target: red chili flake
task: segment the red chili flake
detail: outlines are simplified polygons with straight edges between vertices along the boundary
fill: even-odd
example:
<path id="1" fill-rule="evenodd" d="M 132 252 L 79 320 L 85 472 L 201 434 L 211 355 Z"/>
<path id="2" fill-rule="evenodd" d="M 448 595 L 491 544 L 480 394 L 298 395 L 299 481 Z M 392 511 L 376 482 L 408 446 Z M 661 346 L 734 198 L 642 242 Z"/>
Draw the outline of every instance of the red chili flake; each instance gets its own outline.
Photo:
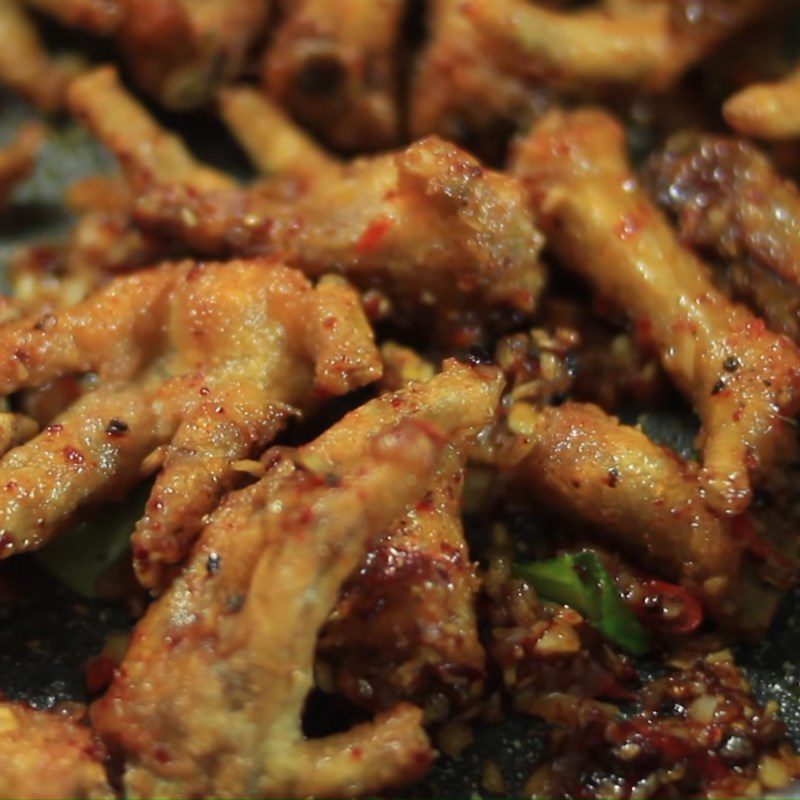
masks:
<path id="1" fill-rule="evenodd" d="M 199 392 L 200 396 L 208 396 L 210 393 L 210 389 L 205 386 L 200 388 Z"/>
<path id="2" fill-rule="evenodd" d="M 337 318 L 334 316 L 330 316 L 326 318 L 322 322 L 323 327 L 327 330 L 331 330 L 336 327 L 337 323 Z"/>
<path id="3" fill-rule="evenodd" d="M 416 506 L 416 510 L 423 512 L 432 511 L 434 508 L 433 495 L 431 492 L 427 492 L 423 498 L 418 502 Z"/>
<path id="4" fill-rule="evenodd" d="M 385 217 L 378 217 L 369 224 L 356 244 L 355 248 L 356 252 L 362 255 L 368 254 L 375 251 L 389 230 L 392 225 L 392 221 Z"/>
<path id="5" fill-rule="evenodd" d="M 617 486 L 620 475 L 619 470 L 615 467 L 611 467 L 608 471 L 603 481 L 609 488 L 614 488 Z"/>
<path id="6" fill-rule="evenodd" d="M 4 489 L 9 492 L 14 492 L 20 485 L 14 480 L 10 480 L 5 484 Z"/>
<path id="7" fill-rule="evenodd" d="M 115 666 L 114 660 L 107 655 L 102 653 L 89 659 L 84 669 L 84 679 L 87 691 L 92 695 L 101 693 L 109 686 L 113 678 Z"/>
<path id="8" fill-rule="evenodd" d="M 675 333 L 685 333 L 696 334 L 696 327 L 693 322 L 685 318 L 679 318 L 673 323 L 672 328 Z"/>
<path id="9" fill-rule="evenodd" d="M 355 746 L 350 748 L 351 757 L 353 760 L 358 761 L 363 757 L 363 748 Z"/>
<path id="10" fill-rule="evenodd" d="M 452 333 L 451 340 L 451 344 L 454 348 L 461 349 L 470 348 L 475 345 L 479 338 L 481 333 L 480 327 L 476 324 L 470 324 L 468 323 L 461 326 Z"/>
<path id="11" fill-rule="evenodd" d="M 200 277 L 202 273 L 205 265 L 201 262 L 196 262 L 191 268 L 188 273 L 186 278 L 187 282 L 192 282 L 196 280 Z"/>
<path id="12" fill-rule="evenodd" d="M 646 625 L 666 634 L 687 634 L 697 629 L 703 621 L 703 610 L 701 605 L 691 592 L 680 586 L 655 579 L 641 582 L 642 598 L 640 603 L 635 605 L 633 610 Z M 660 611 L 669 606 L 677 606 L 681 612 L 672 619 L 654 615 L 653 611 Z"/>
<path id="13" fill-rule="evenodd" d="M 70 462 L 76 465 L 81 465 L 85 463 L 85 457 L 81 452 L 71 446 L 67 446 L 62 451 L 66 459 Z"/>
<path id="14" fill-rule="evenodd" d="M 362 298 L 362 302 L 365 314 L 371 319 L 375 319 L 380 315 L 382 315 L 387 304 L 386 298 L 376 291 L 367 291 Z"/>
<path id="15" fill-rule="evenodd" d="M 172 760 L 169 752 L 166 747 L 160 744 L 157 744 L 154 749 L 154 756 L 157 762 L 164 764 Z"/>
<path id="16" fill-rule="evenodd" d="M 45 428 L 45 432 L 50 435 L 54 435 L 60 433 L 63 429 L 63 425 L 59 423 L 56 423 L 49 425 Z"/>
<path id="17" fill-rule="evenodd" d="M 147 564 L 150 560 L 149 555 L 149 551 L 144 547 L 140 545 L 133 546 L 133 559 L 137 562 L 141 564 Z"/>
<path id="18" fill-rule="evenodd" d="M 760 318 L 755 318 L 749 321 L 745 329 L 746 334 L 755 337 L 760 336 L 765 332 L 766 328 L 765 322 Z"/>
<path id="19" fill-rule="evenodd" d="M 568 141 L 561 139 L 556 139 L 552 145 L 552 152 L 556 155 L 566 158 L 571 155 L 571 147 Z"/>

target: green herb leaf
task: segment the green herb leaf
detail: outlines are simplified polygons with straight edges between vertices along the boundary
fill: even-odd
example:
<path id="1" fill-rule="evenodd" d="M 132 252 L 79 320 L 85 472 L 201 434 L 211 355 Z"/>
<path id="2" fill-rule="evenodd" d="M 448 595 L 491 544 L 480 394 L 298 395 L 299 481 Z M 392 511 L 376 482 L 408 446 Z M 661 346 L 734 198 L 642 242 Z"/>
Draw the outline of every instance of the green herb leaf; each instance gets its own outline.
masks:
<path id="1" fill-rule="evenodd" d="M 128 555 L 131 534 L 137 521 L 141 516 L 151 486 L 148 482 L 123 503 L 104 506 L 89 518 L 50 542 L 36 553 L 36 558 L 46 571 L 78 593 L 88 597 L 99 597 L 98 580 L 108 570 Z"/>
<path id="2" fill-rule="evenodd" d="M 514 564 L 514 574 L 529 581 L 543 599 L 571 606 L 577 611 L 607 639 L 630 653 L 639 655 L 649 650 L 649 641 L 646 633 L 631 609 L 627 606 L 619 594 L 612 579 L 596 555 L 590 551 L 582 551 L 575 554 L 566 554 L 551 560 Z"/>

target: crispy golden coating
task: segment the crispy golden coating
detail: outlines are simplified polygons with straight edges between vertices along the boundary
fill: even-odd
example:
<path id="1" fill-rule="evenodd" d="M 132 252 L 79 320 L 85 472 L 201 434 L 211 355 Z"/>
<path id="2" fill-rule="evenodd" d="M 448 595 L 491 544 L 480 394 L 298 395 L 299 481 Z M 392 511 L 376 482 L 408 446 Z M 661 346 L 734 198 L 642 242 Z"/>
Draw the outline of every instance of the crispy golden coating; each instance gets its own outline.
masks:
<path id="1" fill-rule="evenodd" d="M 113 71 L 107 67 L 85 76 L 70 87 L 70 104 L 116 156 L 139 197 L 134 214 L 144 231 L 159 241 L 203 255 L 225 256 L 276 253 L 290 265 L 315 275 L 328 271 L 341 271 L 363 288 L 382 288 L 402 306 L 451 307 L 469 297 L 488 305 L 506 304 L 524 311 L 532 310 L 545 278 L 537 256 L 543 241 L 531 218 L 523 189 L 513 178 L 485 169 L 465 151 L 432 137 L 399 152 L 355 161 L 335 171 L 326 169 L 313 180 L 297 180 L 297 175 L 287 175 L 287 180 L 259 184 L 251 189 L 226 189 L 227 178 L 197 163 L 175 137 L 163 131 L 139 104 L 122 89 Z"/>
<path id="2" fill-rule="evenodd" d="M 750 474 L 769 467 L 783 429 L 782 415 L 792 415 L 800 402 L 800 353 L 788 338 L 769 332 L 762 321 L 743 307 L 734 305 L 711 284 L 704 265 L 680 243 L 659 211 L 654 208 L 626 164 L 622 128 L 602 111 L 589 109 L 569 113 L 553 112 L 545 118 L 519 146 L 512 169 L 526 181 L 540 223 L 549 235 L 550 244 L 562 262 L 586 276 L 601 295 L 611 300 L 633 320 L 641 337 L 654 346 L 667 373 L 692 403 L 702 422 L 703 480 L 709 504 L 719 512 L 733 514 L 745 510 L 751 498 Z"/>
<path id="3" fill-rule="evenodd" d="M 292 0 L 285 3 L 285 18 L 265 56 L 262 76 L 265 89 L 303 124 L 331 146 L 351 152 L 384 148 L 398 144 L 399 125 L 397 60 L 401 25 L 405 6 L 404 0 L 340 0 L 334 3 L 329 0 Z"/>
<path id="4" fill-rule="evenodd" d="M 506 127 L 525 126 L 548 106 L 549 96 L 545 88 L 532 86 L 523 76 L 504 69 L 486 54 L 485 47 L 467 13 L 465 4 L 451 0 L 431 0 L 427 9 L 429 36 L 415 67 L 409 99 L 409 128 L 413 136 L 418 137 L 436 133 L 469 146 L 476 146 L 490 155 L 490 142 Z"/>
<path id="5" fill-rule="evenodd" d="M 59 111 L 63 106 L 66 87 L 76 71 L 73 65 L 66 61 L 55 60 L 48 55 L 33 22 L 17 0 L 4 0 L 0 5 L 0 35 L 2 42 L 0 49 L 0 83 L 16 91 L 36 106 L 47 112 Z"/>
<path id="6" fill-rule="evenodd" d="M 38 431 L 38 426 L 35 420 L 23 414 L 0 410 L 0 455 L 32 438 Z"/>
<path id="7" fill-rule="evenodd" d="M 234 185 L 233 181 L 222 173 L 196 161 L 180 139 L 164 130 L 122 86 L 115 67 L 105 66 L 91 71 L 72 82 L 69 88 L 68 101 L 71 113 L 86 123 L 115 156 L 134 191 L 140 191 L 154 181 L 170 182 L 197 191 L 226 188 Z"/>
<path id="8" fill-rule="evenodd" d="M 0 463 L 1 483 L 6 487 L 0 506 L 0 521 L 5 555 L 39 546 L 83 503 L 125 491 L 144 474 L 163 465 L 134 536 L 134 562 L 140 578 L 147 586 L 162 586 L 172 566 L 182 561 L 200 525 L 200 520 L 236 482 L 235 462 L 257 452 L 274 437 L 289 415 L 307 407 L 316 395 L 339 394 L 380 377 L 379 357 L 356 294 L 336 278 L 323 279 L 314 290 L 301 274 L 266 261 L 244 261 L 221 264 L 173 263 L 118 279 L 73 309 L 43 317 L 8 323 L 0 329 L 0 389 L 4 394 L 41 385 L 65 375 L 94 373 L 97 389 L 83 395 L 32 441 L 9 452 Z"/>
<path id="9" fill-rule="evenodd" d="M 0 404 L 0 456 L 8 452 L 11 448 L 26 442 L 38 433 L 39 427 L 34 420 L 24 414 L 18 414 L 11 411 L 6 411 L 4 404 Z"/>
<path id="10" fill-rule="evenodd" d="M 723 114 L 727 122 L 740 133 L 758 138 L 773 140 L 794 139 L 800 137 L 800 63 L 795 69 L 779 81 L 751 85 L 728 98 L 723 107 Z"/>
<path id="11" fill-rule="evenodd" d="M 90 729 L 61 714 L 39 711 L 21 703 L 0 702 L 0 734 L 2 741 L 0 748 L 0 798 L 7 800 L 59 800 L 64 797 L 94 799 L 115 797 L 106 778 L 103 762 L 105 754 L 101 745 L 94 740 Z"/>
<path id="12" fill-rule="evenodd" d="M 16 316 L 42 315 L 60 308 L 67 308 L 81 301 L 102 284 L 104 276 L 97 265 L 83 258 L 83 253 L 72 249 L 67 242 L 50 245 L 34 245 L 16 250 L 9 260 L 7 276 L 12 291 L 17 312 Z M 112 247 L 108 254 L 118 253 L 119 247 Z M 77 232 L 81 227 L 80 223 L 72 232 Z M 77 269 L 68 269 L 68 264 L 74 265 Z M 104 226 L 104 234 L 112 231 Z M 124 239 L 114 239 L 115 245 Z"/>
<path id="13" fill-rule="evenodd" d="M 722 286 L 733 296 L 751 305 L 768 324 L 771 329 L 786 334 L 796 343 L 800 345 L 800 289 L 788 283 L 773 272 L 757 263 L 749 261 L 736 261 L 726 265 L 718 274 Z"/>
<path id="14" fill-rule="evenodd" d="M 649 160 L 648 177 L 658 201 L 676 216 L 682 238 L 694 246 L 712 249 L 727 260 L 750 258 L 770 269 L 791 284 L 800 287 L 800 193 L 796 184 L 778 174 L 768 159 L 756 148 L 744 140 L 710 135 L 687 133 L 673 136 L 660 153 Z"/>
<path id="15" fill-rule="evenodd" d="M 211 100 L 220 86 L 239 77 L 250 49 L 261 33 L 268 17 L 270 0 L 102 0 L 25 0 L 28 4 L 53 17 L 63 24 L 114 38 L 129 74 L 139 88 L 170 109 L 185 110 L 199 106 Z"/>
<path id="16" fill-rule="evenodd" d="M 262 93 L 245 85 L 225 88 L 219 93 L 219 104 L 221 116 L 243 148 L 256 168 L 265 176 L 288 175 L 313 180 L 337 165 L 336 160 L 322 149 L 279 108 Z"/>
<path id="17" fill-rule="evenodd" d="M 424 382 L 433 377 L 437 370 L 433 364 L 411 348 L 389 341 L 380 346 L 380 352 L 383 365 L 383 374 L 380 381 L 380 386 L 383 391 L 395 391 L 412 382 Z"/>
<path id="18" fill-rule="evenodd" d="M 633 84 L 646 89 L 663 89 L 673 83 L 694 62 L 722 39 L 763 13 L 770 5 L 762 0 L 709 0 L 693 6 L 688 0 L 641 3 L 618 3 L 610 9 L 591 9 L 569 13 L 551 10 L 519 0 L 469 0 L 466 13 L 474 23 L 479 35 L 488 39 L 495 57 L 509 63 L 522 63 L 526 73 L 559 85 L 582 84 Z"/>
<path id="19" fill-rule="evenodd" d="M 662 91 L 672 86 L 691 65 L 725 38 L 770 9 L 770 3 L 763 0 L 738 0 L 722 3 L 717 0 L 654 0 L 650 2 L 612 0 L 580 10 L 564 10 L 522 0 L 431 0 L 428 25 L 430 35 L 417 65 L 410 100 L 410 130 L 416 136 L 437 133 L 493 153 L 492 139 L 503 138 L 509 128 L 525 128 L 552 104 L 555 90 L 562 94 L 609 94 L 615 88 Z"/>
<path id="20" fill-rule="evenodd" d="M 727 264 L 724 281 L 736 295 L 751 302 L 772 327 L 800 342 L 800 192 L 795 184 L 779 175 L 765 156 L 744 140 L 708 135 L 686 133 L 673 136 L 662 151 L 650 159 L 646 177 L 658 202 L 676 217 L 682 239 L 693 246 L 714 252 Z"/>
<path id="21" fill-rule="evenodd" d="M 132 219 L 133 197 L 131 187 L 119 176 L 94 175 L 75 182 L 67 190 L 65 199 L 68 209 L 78 216 L 65 238 L 49 244 L 37 244 L 17 249 L 10 258 L 7 276 L 17 305 L 26 314 L 43 314 L 74 305 L 113 278 L 115 273 L 156 263 L 167 258 L 179 258 L 182 254 L 154 239 L 144 237 Z"/>
<path id="22" fill-rule="evenodd" d="M 655 444 L 637 429 L 622 425 L 595 406 L 567 402 L 561 406 L 534 410 L 531 406 L 515 407 L 510 418 L 512 427 L 530 450 L 514 472 L 514 480 L 543 503 L 596 526 L 605 538 L 664 577 L 679 582 L 698 595 L 713 612 L 722 617 L 732 618 L 740 553 L 726 523 L 705 507 L 702 490 L 691 470 L 676 455 Z"/>
<path id="23" fill-rule="evenodd" d="M 261 32 L 268 15 L 270 0 L 125 0 L 127 14 L 117 36 L 121 53 L 137 85 L 169 109 L 182 110 L 197 107 L 212 99 L 219 86 L 236 78 L 241 73 L 248 51 Z"/>
<path id="24" fill-rule="evenodd" d="M 512 179 L 483 168 L 462 150 L 432 137 L 397 153 L 353 162 L 334 177 L 326 176 L 291 200 L 276 196 L 276 189 L 208 193 L 202 196 L 170 186 L 156 187 L 139 200 L 135 215 L 144 229 L 197 252 L 218 254 L 276 252 L 290 264 L 312 275 L 329 270 L 341 271 L 362 288 L 381 288 L 401 306 L 452 307 L 467 297 L 486 305 L 506 304 L 530 312 L 545 279 L 537 257 L 542 240 L 526 210 L 522 188 Z"/>
<path id="25" fill-rule="evenodd" d="M 411 383 L 404 392 L 381 398 L 383 409 L 406 414 L 408 408 L 425 410 L 435 392 L 463 393 L 469 404 L 470 424 L 460 423 L 457 437 L 451 436 L 425 494 L 372 547 L 357 573 L 346 583 L 333 614 L 320 635 L 320 656 L 331 668 L 338 688 L 358 703 L 374 709 L 387 708 L 399 699 L 429 700 L 435 690 L 443 694 L 456 706 L 478 695 L 484 674 L 484 652 L 478 638 L 475 604 L 478 581 L 463 535 L 461 505 L 467 449 L 479 430 L 493 419 L 502 383 L 488 369 L 483 383 L 476 381 L 470 369 L 450 364 L 439 383 Z M 366 429 L 383 422 L 369 405 L 349 416 L 350 423 Z"/>
<path id="26" fill-rule="evenodd" d="M 39 122 L 29 122 L 20 127 L 12 141 L 0 149 L 0 213 L 4 210 L 15 187 L 29 176 L 35 167 L 36 157 L 45 135 L 45 128 Z"/>
<path id="27" fill-rule="evenodd" d="M 126 791 L 140 797 L 230 796 L 347 797 L 378 791 L 424 772 L 432 756 L 415 709 L 403 704 L 354 729 L 322 739 L 304 740 L 299 720 L 312 680 L 313 657 L 318 631 L 333 608 L 342 583 L 364 558 L 370 541 L 422 495 L 441 453 L 444 439 L 470 420 L 474 398 L 455 394 L 460 383 L 472 381 L 480 394 L 493 392 L 493 377 L 459 375 L 433 379 L 426 389 L 373 401 L 329 429 L 321 438 L 293 454 L 277 449 L 267 456 L 268 472 L 260 482 L 230 496 L 210 520 L 188 566 L 163 597 L 151 607 L 133 635 L 132 644 L 107 695 L 92 708 L 92 721 L 99 733 L 127 754 Z"/>

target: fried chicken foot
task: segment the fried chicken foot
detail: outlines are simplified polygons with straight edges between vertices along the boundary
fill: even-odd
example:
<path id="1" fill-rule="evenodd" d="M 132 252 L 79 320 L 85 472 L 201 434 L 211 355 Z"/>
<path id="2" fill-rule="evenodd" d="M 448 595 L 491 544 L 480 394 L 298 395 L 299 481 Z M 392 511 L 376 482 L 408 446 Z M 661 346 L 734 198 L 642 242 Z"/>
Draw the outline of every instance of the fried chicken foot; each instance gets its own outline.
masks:
<path id="1" fill-rule="evenodd" d="M 466 153 L 438 139 L 427 139 L 395 154 L 357 161 L 343 169 L 339 175 L 321 180 L 292 202 L 266 191 L 217 192 L 200 196 L 169 187 L 157 187 L 139 200 L 135 214 L 143 229 L 200 253 L 217 254 L 270 252 L 281 253 L 288 263 L 312 275 L 331 269 L 340 270 L 363 288 L 381 288 L 401 306 L 450 306 L 469 295 L 489 305 L 505 304 L 530 312 L 540 292 L 544 278 L 537 256 L 542 240 L 525 210 L 521 188 L 505 177 L 482 168 Z"/>
<path id="2" fill-rule="evenodd" d="M 772 83 L 762 83 L 749 86 L 728 98 L 723 107 L 723 115 L 728 123 L 741 134 L 768 140 L 778 140 L 800 138 L 800 63 L 795 69 L 782 79 Z"/>
<path id="3" fill-rule="evenodd" d="M 219 95 L 219 104 L 221 116 L 258 170 L 266 176 L 284 175 L 303 176 L 313 180 L 337 165 L 336 160 L 322 149 L 279 108 L 259 91 L 243 86 L 224 88 Z"/>
<path id="4" fill-rule="evenodd" d="M 223 173 L 197 162 L 180 139 L 164 130 L 122 86 L 115 67 L 105 66 L 91 71 L 72 82 L 68 94 L 68 104 L 73 115 L 85 122 L 115 156 L 134 192 L 143 190 L 154 181 L 174 184 L 198 192 L 233 187 L 233 181 Z"/>
<path id="5" fill-rule="evenodd" d="M 126 754 L 125 792 L 140 797 L 232 796 L 249 797 L 353 797 L 419 777 L 432 759 L 417 709 L 404 704 L 344 733 L 308 742 L 301 732 L 301 713 L 311 685 L 317 633 L 333 607 L 341 585 L 365 555 L 370 540 L 422 494 L 444 442 L 435 427 L 413 420 L 389 427 L 366 442 L 346 419 L 338 425 L 361 452 L 334 472 L 321 474 L 296 466 L 285 451 L 274 450 L 266 476 L 253 486 L 229 496 L 212 517 L 187 568 L 150 608 L 134 632 L 130 648 L 110 690 L 92 709 L 92 723 L 106 740 Z"/>
<path id="6" fill-rule="evenodd" d="M 220 85 L 236 78 L 242 70 L 248 52 L 266 22 L 269 8 L 268 0 L 126 0 L 127 13 L 118 34 L 118 42 L 124 58 L 138 86 L 168 108 L 178 110 L 194 108 L 212 100 Z"/>
<path id="7" fill-rule="evenodd" d="M 564 10 L 522 0 L 431 0 L 428 6 L 430 36 L 417 63 L 410 96 L 409 125 L 414 137 L 436 133 L 459 142 L 490 159 L 503 157 L 496 142 L 506 140 L 510 129 L 524 130 L 559 99 L 656 90 L 669 90 L 687 69 L 721 41 L 771 7 L 762 0 L 736 0 L 719 4 L 716 0 L 609 0 L 581 11 Z"/>
<path id="8" fill-rule="evenodd" d="M 299 273 L 267 261 L 242 261 L 223 264 L 171 263 L 119 279 L 75 308 L 41 318 L 8 323 L 0 331 L 0 390 L 5 394 L 42 384 L 65 375 L 96 373 L 98 388 L 78 400 L 31 442 L 10 451 L 0 463 L 1 483 L 6 486 L 0 510 L 5 555 L 39 546 L 83 503 L 127 490 L 148 470 L 164 462 L 133 538 L 136 571 L 145 586 L 160 588 L 188 550 L 204 514 L 212 510 L 223 493 L 236 484 L 235 462 L 257 452 L 273 438 L 289 415 L 309 406 L 316 396 L 339 394 L 380 377 L 379 357 L 356 294 L 338 278 L 324 278 L 315 290 Z M 157 448 L 162 448 L 163 459 L 146 459 Z"/>
<path id="9" fill-rule="evenodd" d="M 183 255 L 155 240 L 142 235 L 131 216 L 133 198 L 131 189 L 121 177 L 95 175 L 77 182 L 68 188 L 66 200 L 68 209 L 78 216 L 66 239 L 46 244 L 36 244 L 18 249 L 10 259 L 8 276 L 15 300 L 25 314 L 41 314 L 72 306 L 112 279 L 115 273 L 136 268 Z"/>
<path id="10" fill-rule="evenodd" d="M 31 5 L 68 26 L 86 30 L 99 35 L 113 37 L 121 52 L 128 71 L 139 88 L 168 108 L 175 110 L 185 110 L 197 107 L 211 100 L 220 85 L 239 76 L 250 48 L 261 32 L 268 17 L 270 0 L 126 0 L 25 0 Z"/>
<path id="11" fill-rule="evenodd" d="M 648 175 L 658 201 L 677 217 L 682 239 L 694 246 L 713 249 L 726 260 L 752 258 L 795 286 L 800 287 L 800 192 L 795 184 L 779 175 L 765 156 L 744 140 L 689 133 L 672 136 L 663 151 L 649 161 Z"/>
<path id="12" fill-rule="evenodd" d="M 46 51 L 33 21 L 16 0 L 3 0 L 0 4 L 0 32 L 2 39 L 0 50 L 0 82 L 17 92 L 43 111 L 52 112 L 62 109 L 67 86 L 75 71 L 69 63 L 51 58 Z"/>
<path id="13" fill-rule="evenodd" d="M 696 247 L 712 250 L 727 264 L 724 281 L 736 295 L 751 302 L 772 327 L 800 342 L 800 194 L 796 185 L 780 176 L 765 156 L 744 140 L 686 133 L 672 136 L 663 151 L 650 159 L 647 177 L 657 201 L 677 218 L 682 240 Z"/>
<path id="14" fill-rule="evenodd" d="M 265 57 L 262 74 L 265 90 L 304 125 L 333 147 L 351 152 L 386 148 L 397 144 L 399 137 L 398 80 L 396 65 L 405 0 L 339 0 L 335 3 L 325 0 L 293 0 L 286 4 L 286 17 Z"/>
<path id="15" fill-rule="evenodd" d="M 643 89 L 664 89 L 675 83 L 682 73 L 722 39 L 762 13 L 769 5 L 762 0 L 736 0 L 728 3 L 723 13 L 717 13 L 707 1 L 703 14 L 698 14 L 696 8 L 685 18 L 700 17 L 700 23 L 694 28 L 681 19 L 686 3 L 673 1 L 644 3 L 630 13 L 611 13 L 607 10 L 595 9 L 570 13 L 551 10 L 520 0 L 469 0 L 466 11 L 480 35 L 487 38 L 492 45 L 490 51 L 498 60 L 523 65 L 526 73 L 561 86 L 617 84 L 638 86 Z M 621 11 L 631 12 L 631 7 L 622 6 Z"/>
<path id="16" fill-rule="evenodd" d="M 209 178 L 173 136 L 162 131 L 142 107 L 121 88 L 113 71 L 106 68 L 87 75 L 71 87 L 70 104 L 117 157 L 134 188 L 142 193 L 134 215 L 146 233 L 206 257 L 279 253 L 286 262 L 312 275 L 336 269 L 362 286 L 386 288 L 397 301 L 430 306 L 477 294 L 489 304 L 507 304 L 522 310 L 532 310 L 545 278 L 537 257 L 543 239 L 533 225 L 522 188 L 511 178 L 486 169 L 464 151 L 435 138 L 419 142 L 400 152 L 357 160 L 332 174 L 327 170 L 303 189 L 290 177 L 290 188 L 280 182 L 261 184 L 249 190 L 221 188 L 215 172 Z M 109 112 L 109 106 L 120 106 L 119 115 Z M 133 140 L 127 136 L 130 130 L 141 131 Z M 108 122 L 116 118 L 125 120 L 124 126 Z"/>
<path id="17" fill-rule="evenodd" d="M 402 304 L 452 305 L 454 297 L 478 296 L 491 305 L 504 304 L 530 312 L 545 280 L 538 256 L 543 239 L 533 224 L 522 187 L 510 177 L 485 169 L 466 152 L 433 137 L 396 153 L 357 160 L 332 174 L 327 170 L 305 188 L 290 176 L 290 188 L 280 182 L 261 184 L 249 190 L 222 187 L 215 171 L 208 177 L 174 137 L 162 131 L 142 107 L 121 88 L 113 71 L 104 67 L 72 85 L 69 103 L 117 157 L 134 188 L 141 193 L 134 215 L 146 233 L 203 256 L 278 254 L 289 264 L 313 275 L 332 270 L 340 271 L 363 287 L 381 287 Z M 113 119 L 125 120 L 125 125 L 110 124 Z M 131 130 L 140 132 L 132 140 L 127 133 Z M 109 113 L 109 107 L 119 107 L 119 113 Z"/>
<path id="18" fill-rule="evenodd" d="M 750 474 L 769 468 L 782 434 L 782 415 L 792 415 L 800 402 L 800 353 L 788 338 L 772 333 L 744 307 L 731 304 L 708 280 L 705 266 L 683 246 L 637 184 L 625 160 L 623 130 L 614 120 L 599 110 L 583 110 L 567 114 L 554 111 L 542 120 L 518 149 L 512 169 L 527 182 L 532 202 L 556 254 L 565 263 L 588 278 L 597 290 L 631 315 L 642 338 L 653 344 L 666 371 L 692 403 L 702 422 L 703 480 L 708 502 L 718 513 L 740 514 L 751 500 Z"/>
<path id="19" fill-rule="evenodd" d="M 484 653 L 478 638 L 475 610 L 478 582 L 465 541 L 461 518 L 461 501 L 467 448 L 479 430 L 491 421 L 499 400 L 500 382 L 480 385 L 467 368 L 450 365 L 445 371 L 453 388 L 460 381 L 467 398 L 471 398 L 473 419 L 445 449 L 427 494 L 384 534 L 368 554 L 359 571 L 346 583 L 336 608 L 321 635 L 319 657 L 333 668 L 335 682 L 351 699 L 372 709 L 382 709 L 403 698 L 423 702 L 438 690 L 457 706 L 476 695 L 484 674 Z M 425 384 L 412 385 L 404 394 L 410 398 L 417 394 L 422 409 L 432 388 Z M 393 406 L 403 393 L 379 401 Z M 359 411 L 349 418 L 358 425 Z"/>
<path id="20" fill-rule="evenodd" d="M 609 541 L 667 579 L 678 581 L 697 596 L 720 618 L 735 622 L 735 593 L 741 550 L 729 531 L 727 522 L 716 517 L 705 505 L 701 488 L 687 466 L 674 454 L 650 441 L 642 432 L 620 423 L 594 405 L 570 403 L 536 410 L 529 406 L 518 407 L 512 417 L 514 432 L 524 437 L 527 455 L 513 471 L 514 481 L 539 501 L 597 527 Z"/>
<path id="21" fill-rule="evenodd" d="M 93 740 L 90 728 L 77 724 L 74 720 L 54 712 L 39 711 L 20 703 L 0 702 L 0 731 L 3 735 L 0 750 L 0 798 L 7 800 L 22 798 L 29 800 L 56 800 L 67 797 L 96 800 L 115 797 L 106 778 L 102 760 L 104 756 L 103 749 Z"/>
<path id="22" fill-rule="evenodd" d="M 429 38 L 416 64 L 409 100 L 409 125 L 412 135 L 417 138 L 435 133 L 468 146 L 489 157 L 495 156 L 493 142 L 509 125 L 525 127 L 538 116 L 550 100 L 546 87 L 533 85 L 525 76 L 504 68 L 488 55 L 486 46 L 468 15 L 466 4 L 453 0 L 432 0 L 427 6 Z"/>

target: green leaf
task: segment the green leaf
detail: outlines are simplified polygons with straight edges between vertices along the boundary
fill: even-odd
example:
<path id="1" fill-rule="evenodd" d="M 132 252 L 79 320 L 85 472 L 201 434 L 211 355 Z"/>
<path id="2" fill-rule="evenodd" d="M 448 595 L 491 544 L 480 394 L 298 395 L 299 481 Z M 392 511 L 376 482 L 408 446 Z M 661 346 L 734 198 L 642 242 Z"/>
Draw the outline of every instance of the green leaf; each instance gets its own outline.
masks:
<path id="1" fill-rule="evenodd" d="M 632 611 L 625 603 L 619 594 L 612 579 L 596 555 L 590 551 L 582 551 L 576 554 L 566 554 L 550 560 L 514 564 L 514 574 L 529 581 L 543 599 L 571 606 L 577 611 L 607 639 L 630 653 L 639 655 L 650 649 L 647 634 Z"/>
<path id="2" fill-rule="evenodd" d="M 89 597 L 98 597 L 98 579 L 109 569 L 128 555 L 131 534 L 137 521 L 141 517 L 150 489 L 150 483 L 138 489 L 123 503 L 107 505 L 99 509 L 89 518 L 50 542 L 36 553 L 36 558 L 48 573 L 80 594 Z"/>

